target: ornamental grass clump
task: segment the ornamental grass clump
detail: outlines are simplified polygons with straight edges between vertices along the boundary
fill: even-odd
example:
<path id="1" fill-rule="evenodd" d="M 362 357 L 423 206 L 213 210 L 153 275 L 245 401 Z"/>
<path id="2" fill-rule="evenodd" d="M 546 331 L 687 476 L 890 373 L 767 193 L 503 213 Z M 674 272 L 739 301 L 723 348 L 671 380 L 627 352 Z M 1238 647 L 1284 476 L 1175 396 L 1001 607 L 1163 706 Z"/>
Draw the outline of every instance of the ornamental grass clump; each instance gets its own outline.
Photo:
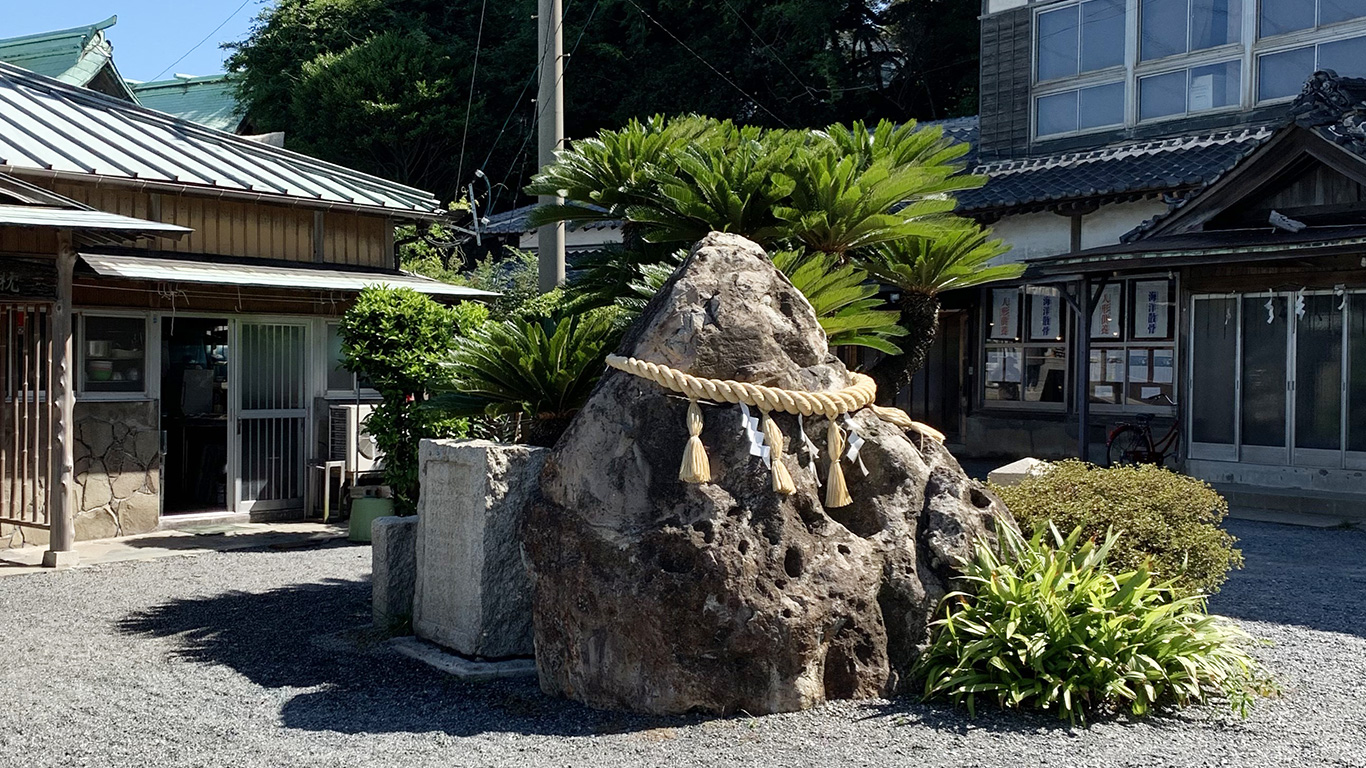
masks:
<path id="1" fill-rule="evenodd" d="M 1065 531 L 1080 526 L 1086 538 L 1102 539 L 1111 528 L 1123 534 L 1108 553 L 1114 570 L 1134 570 L 1143 567 L 1182 594 L 1215 594 L 1231 569 L 1243 566 L 1242 553 L 1233 546 L 1238 540 L 1219 526 L 1229 511 L 1226 500 L 1205 482 L 1154 466 L 1099 468 L 1076 459 L 1055 463 L 1047 472 L 1010 487 L 992 486 L 1025 531 L 1038 532 L 1053 524 Z"/>
<path id="2" fill-rule="evenodd" d="M 1080 527 L 1065 539 L 1052 526 L 1027 540 L 1012 530 L 1002 530 L 1003 558 L 989 544 L 978 541 L 973 559 L 960 563 L 962 578 L 974 591 L 958 591 L 946 596 L 944 617 L 936 622 L 933 641 L 916 666 L 927 698 L 946 698 L 965 705 L 972 716 L 982 700 L 1003 708 L 1051 711 L 1072 722 L 1125 709 L 1138 717 L 1164 707 L 1181 707 L 1223 696 L 1245 717 L 1256 694 L 1270 692 L 1270 683 L 1246 650 L 1253 638 L 1224 618 L 1207 615 L 1202 597 L 1178 595 L 1166 584 L 1155 584 L 1146 568 L 1111 574 L 1105 563 L 1119 536 L 1110 532 L 1099 545 L 1084 539 Z"/>

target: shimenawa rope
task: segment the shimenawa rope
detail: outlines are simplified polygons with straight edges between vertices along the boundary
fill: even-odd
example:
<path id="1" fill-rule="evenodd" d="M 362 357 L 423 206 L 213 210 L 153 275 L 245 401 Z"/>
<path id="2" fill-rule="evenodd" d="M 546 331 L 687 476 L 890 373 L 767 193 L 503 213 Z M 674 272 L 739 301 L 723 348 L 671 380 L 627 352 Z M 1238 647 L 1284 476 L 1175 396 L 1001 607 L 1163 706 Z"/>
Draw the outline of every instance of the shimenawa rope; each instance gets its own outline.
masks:
<path id="1" fill-rule="evenodd" d="M 709 482 L 711 478 L 709 462 L 700 438 L 702 418 L 698 400 L 746 404 L 760 408 L 763 413 L 763 434 L 770 451 L 773 491 L 784 494 L 794 493 L 796 486 L 782 461 L 783 435 L 770 415 L 773 410 L 802 416 L 819 415 L 827 417 L 827 447 L 830 457 L 825 500 L 827 507 L 841 507 L 852 503 L 840 464 L 846 440 L 835 420 L 843 413 L 852 413 L 867 407 L 881 419 L 903 430 L 912 430 L 942 443 L 944 436 L 929 426 L 914 421 L 903 410 L 872 405 L 876 395 L 876 384 L 870 377 L 854 371 L 852 386 L 834 392 L 807 392 L 726 380 L 700 378 L 667 366 L 612 354 L 606 361 L 609 366 L 646 379 L 690 398 L 687 425 L 690 436 L 684 454 L 679 476 L 682 481 L 693 483 Z"/>

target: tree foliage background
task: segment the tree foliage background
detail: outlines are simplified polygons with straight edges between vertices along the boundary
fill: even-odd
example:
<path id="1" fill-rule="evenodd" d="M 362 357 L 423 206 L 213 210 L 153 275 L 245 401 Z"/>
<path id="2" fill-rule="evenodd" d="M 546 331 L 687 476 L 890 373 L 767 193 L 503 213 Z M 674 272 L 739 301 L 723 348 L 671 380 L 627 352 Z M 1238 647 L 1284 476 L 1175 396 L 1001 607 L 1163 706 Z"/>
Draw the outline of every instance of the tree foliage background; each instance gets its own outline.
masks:
<path id="1" fill-rule="evenodd" d="M 863 119 L 935 119 L 972 114 L 976 109 L 979 1 L 975 0 L 565 0 L 566 128 L 571 139 L 654 114 L 699 113 L 765 127 L 806 127 Z M 508 207 L 536 168 L 534 71 L 537 65 L 535 0 L 279 0 L 259 15 L 247 40 L 230 45 L 229 69 L 237 74 L 250 125 L 259 132 L 284 131 L 289 147 L 435 192 L 451 201 L 481 168 L 493 182 L 500 208 Z"/>

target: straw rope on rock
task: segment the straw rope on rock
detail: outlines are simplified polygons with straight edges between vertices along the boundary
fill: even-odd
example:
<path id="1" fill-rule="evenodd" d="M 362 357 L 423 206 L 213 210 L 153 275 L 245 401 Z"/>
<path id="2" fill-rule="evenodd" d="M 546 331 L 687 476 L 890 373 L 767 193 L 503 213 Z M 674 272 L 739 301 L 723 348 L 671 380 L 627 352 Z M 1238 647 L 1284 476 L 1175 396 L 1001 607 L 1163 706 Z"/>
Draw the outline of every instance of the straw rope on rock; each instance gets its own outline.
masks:
<path id="1" fill-rule="evenodd" d="M 788 471 L 781 461 L 783 448 L 782 434 L 772 419 L 771 412 L 776 411 L 802 416 L 820 415 L 828 418 L 827 445 L 831 456 L 825 498 L 826 506 L 841 507 L 852 503 L 840 464 L 846 440 L 835 420 L 840 416 L 868 408 L 881 419 L 904 430 L 911 430 L 942 443 L 944 434 L 914 420 L 901 409 L 875 406 L 876 384 L 869 376 L 852 371 L 853 384 L 839 391 L 810 392 L 758 385 L 752 383 L 698 377 L 668 366 L 619 355 L 610 355 L 606 361 L 609 366 L 648 380 L 689 398 L 688 427 L 690 434 L 679 475 L 681 481 L 695 483 L 710 482 L 710 466 L 700 439 L 702 421 L 698 401 L 739 403 L 760 408 L 763 413 L 763 435 L 772 452 L 769 461 L 773 477 L 773 491 L 784 494 L 794 493 L 795 486 Z"/>

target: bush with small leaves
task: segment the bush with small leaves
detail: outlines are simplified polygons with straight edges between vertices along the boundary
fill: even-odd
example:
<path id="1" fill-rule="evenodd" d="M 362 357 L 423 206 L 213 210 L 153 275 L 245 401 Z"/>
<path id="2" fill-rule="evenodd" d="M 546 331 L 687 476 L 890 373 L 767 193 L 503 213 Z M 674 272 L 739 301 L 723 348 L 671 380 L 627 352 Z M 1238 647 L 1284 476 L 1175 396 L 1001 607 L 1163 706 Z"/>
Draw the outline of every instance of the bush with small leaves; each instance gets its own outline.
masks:
<path id="1" fill-rule="evenodd" d="M 1237 540 L 1219 526 L 1229 511 L 1227 503 L 1208 483 L 1154 466 L 1099 468 L 1074 459 L 1054 464 L 1044 475 L 1028 478 L 1014 487 L 992 486 L 1024 530 L 1043 531 L 1051 522 L 1064 531 L 1080 526 L 1088 538 L 1100 538 L 1111 528 L 1123 534 L 1109 555 L 1115 569 L 1130 570 L 1145 566 L 1160 579 L 1171 582 L 1181 594 L 1216 593 L 1230 569 L 1243 566 L 1242 552 L 1233 547 Z"/>
<path id="2" fill-rule="evenodd" d="M 961 575 L 970 589 L 946 596 L 944 617 L 936 622 L 932 643 L 917 663 L 915 672 L 923 677 L 925 698 L 947 698 L 966 705 L 972 716 L 983 700 L 1004 708 L 1044 710 L 1074 722 L 1125 708 L 1137 717 L 1159 708 L 1185 706 L 1222 696 L 1245 717 L 1255 697 L 1276 689 L 1246 650 L 1253 640 L 1229 620 L 1206 614 L 1202 597 L 1177 595 L 1168 584 L 1156 584 L 1145 568 L 1113 574 L 1106 566 L 1120 536 L 1109 532 L 1098 546 L 1079 527 L 1065 539 L 1051 526 L 1026 540 L 1012 529 L 1001 530 L 1001 555 L 985 542 L 978 541 L 973 559 L 960 563 Z"/>

